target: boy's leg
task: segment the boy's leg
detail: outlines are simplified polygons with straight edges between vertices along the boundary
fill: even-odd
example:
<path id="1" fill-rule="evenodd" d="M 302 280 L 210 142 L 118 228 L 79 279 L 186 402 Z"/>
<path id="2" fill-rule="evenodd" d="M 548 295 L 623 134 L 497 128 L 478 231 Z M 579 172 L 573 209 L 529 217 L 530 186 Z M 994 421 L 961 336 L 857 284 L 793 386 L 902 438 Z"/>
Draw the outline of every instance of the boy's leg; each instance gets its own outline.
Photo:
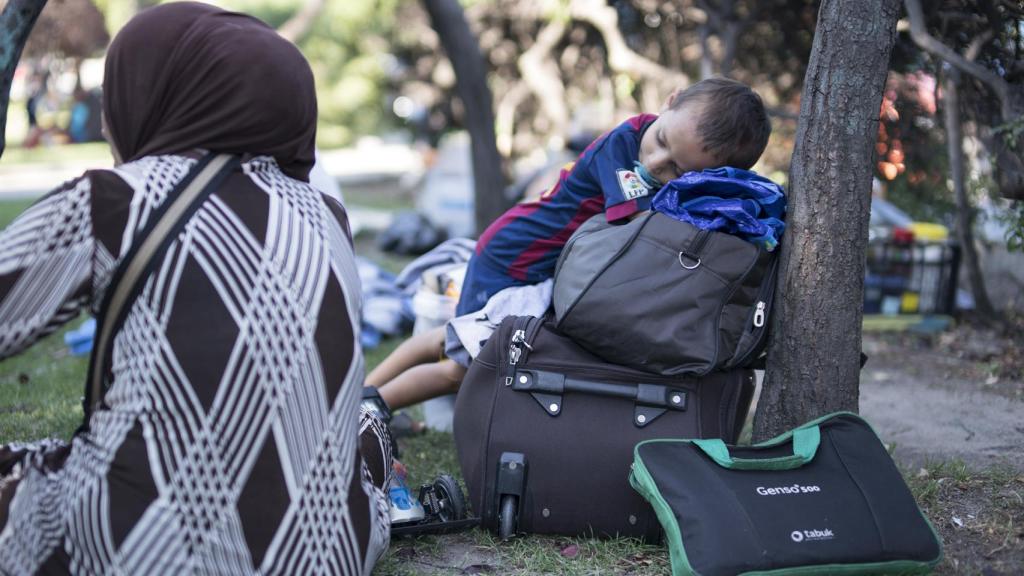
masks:
<path id="1" fill-rule="evenodd" d="M 379 388 L 411 368 L 418 365 L 437 362 L 442 356 L 445 338 L 446 329 L 444 325 L 416 335 L 404 341 L 365 377 L 365 385 Z M 397 408 L 388 402 L 391 408 Z"/>
<path id="2" fill-rule="evenodd" d="M 421 364 L 406 370 L 380 388 L 379 393 L 388 406 L 395 409 L 403 408 L 433 398 L 446 394 L 457 392 L 467 369 L 453 361 L 448 359 L 428 364 Z"/>

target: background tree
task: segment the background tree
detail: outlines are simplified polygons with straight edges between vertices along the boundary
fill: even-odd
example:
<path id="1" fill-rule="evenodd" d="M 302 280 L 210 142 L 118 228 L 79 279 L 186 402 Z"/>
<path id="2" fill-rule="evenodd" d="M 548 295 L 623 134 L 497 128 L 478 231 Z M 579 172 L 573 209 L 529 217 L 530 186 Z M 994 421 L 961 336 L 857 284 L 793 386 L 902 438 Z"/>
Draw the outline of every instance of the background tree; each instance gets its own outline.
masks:
<path id="1" fill-rule="evenodd" d="M 0 30 L 5 31 L 0 37 L 0 157 L 2 155 L 6 145 L 5 131 L 10 94 L 11 83 L 25 43 L 35 23 L 46 4 L 46 0 L 8 0 L 0 13 Z"/>
<path id="2" fill-rule="evenodd" d="M 946 132 L 951 180 L 957 205 L 956 234 L 964 255 L 964 263 L 968 273 L 968 278 L 974 298 L 978 318 L 986 322 L 996 321 L 996 315 L 987 293 L 973 236 L 973 208 L 967 198 L 962 124 L 959 100 L 959 88 L 961 73 L 957 70 L 950 70 L 944 84 L 943 113 Z"/>
<path id="3" fill-rule="evenodd" d="M 1024 16 L 1024 6 L 1018 3 L 995 0 L 974 0 L 939 3 L 926 18 L 919 0 L 905 0 L 911 38 L 922 50 L 954 67 L 967 76 L 963 88 L 965 101 L 970 100 L 975 104 L 968 110 L 970 118 L 986 128 L 982 139 L 995 162 L 999 187 L 1006 198 L 1024 199 L 1024 59 L 1024 41 L 1020 24 Z M 967 57 L 967 51 L 973 51 L 972 57 Z"/>
<path id="4" fill-rule="evenodd" d="M 838 410 L 857 410 L 860 361 L 864 268 L 878 115 L 899 13 L 899 0 L 824 0 L 821 5 L 810 61 L 807 68 L 791 172 L 786 238 L 782 245 L 777 304 L 773 314 L 766 375 L 754 422 L 754 440 L 762 440 L 822 414 Z"/>
<path id="5" fill-rule="evenodd" d="M 583 133 L 595 136 L 638 111 L 657 111 L 670 90 L 700 78 L 703 70 L 728 74 L 756 87 L 766 98 L 776 119 L 776 141 L 786 142 L 794 133 L 800 81 L 810 48 L 815 20 L 814 1 L 740 0 L 729 2 L 682 0 L 656 1 L 646 0 L 497 0 L 469 4 L 465 14 L 478 39 L 488 67 L 488 80 L 495 96 L 496 136 L 500 153 L 513 161 L 537 155 L 548 149 L 560 147 L 568 137 Z M 454 94 L 454 83 L 437 81 L 450 69 L 439 52 L 417 4 L 402 4 L 397 19 L 403 23 L 392 42 L 404 73 L 395 80 L 394 91 L 412 98 L 439 117 L 446 115 L 445 107 Z M 763 165 L 777 167 L 788 166 L 790 145 L 772 145 Z"/>
<path id="6" fill-rule="evenodd" d="M 435 29 L 455 70 L 457 90 L 465 112 L 465 123 L 470 134 L 474 189 L 476 231 L 480 233 L 505 210 L 502 193 L 505 185 L 504 168 L 496 146 L 491 92 L 488 86 L 484 62 L 479 50 L 479 46 L 467 23 L 457 0 L 423 0 Z"/>
<path id="7" fill-rule="evenodd" d="M 53 0 L 47 4 L 34 26 L 25 46 L 24 53 L 25 58 L 37 59 L 47 56 L 62 58 L 72 58 L 77 62 L 100 53 L 110 41 L 103 14 L 91 0 Z"/>
<path id="8" fill-rule="evenodd" d="M 905 0 L 909 24 L 910 40 L 921 52 L 918 59 L 935 69 L 935 75 L 943 79 L 944 93 L 940 99 L 948 148 L 950 178 L 955 200 L 955 230 L 964 257 L 963 261 L 977 312 L 973 318 L 990 322 L 996 320 L 996 313 L 989 299 L 973 232 L 977 211 L 968 191 L 967 174 L 963 152 L 964 126 L 973 127 L 994 162 L 999 191 L 1003 196 L 1016 199 L 1014 208 L 1009 211 L 1011 241 L 1015 236 L 1018 247 L 1024 235 L 1024 165 L 1020 157 L 1024 149 L 1024 67 L 1020 59 L 1024 44 L 1020 23 L 1024 17 L 1024 7 L 1019 3 L 993 2 L 985 0 L 965 2 L 942 2 L 926 16 L 918 0 Z"/>

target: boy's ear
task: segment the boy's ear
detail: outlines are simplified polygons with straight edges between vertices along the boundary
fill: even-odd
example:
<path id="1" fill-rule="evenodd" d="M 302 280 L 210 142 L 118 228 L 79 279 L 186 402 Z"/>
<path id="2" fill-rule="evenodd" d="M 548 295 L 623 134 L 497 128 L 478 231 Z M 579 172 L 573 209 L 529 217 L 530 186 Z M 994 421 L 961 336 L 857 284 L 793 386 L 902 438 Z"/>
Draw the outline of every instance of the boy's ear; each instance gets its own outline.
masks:
<path id="1" fill-rule="evenodd" d="M 682 90 L 682 88 L 677 88 L 670 93 L 663 104 L 661 111 L 663 113 L 669 110 L 671 107 L 672 102 L 675 98 Z"/>

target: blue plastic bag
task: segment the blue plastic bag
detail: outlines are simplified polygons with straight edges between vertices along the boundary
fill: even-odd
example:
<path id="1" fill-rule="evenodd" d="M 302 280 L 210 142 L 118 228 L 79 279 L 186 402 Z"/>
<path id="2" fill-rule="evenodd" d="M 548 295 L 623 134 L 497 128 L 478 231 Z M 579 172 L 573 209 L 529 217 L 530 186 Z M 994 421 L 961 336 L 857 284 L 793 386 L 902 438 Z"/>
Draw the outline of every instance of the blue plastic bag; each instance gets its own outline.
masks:
<path id="1" fill-rule="evenodd" d="M 93 318 L 89 318 L 77 329 L 68 331 L 64 336 L 65 342 L 69 349 L 70 354 L 74 356 L 81 356 L 89 354 L 92 350 L 94 338 L 96 330 L 96 320 Z"/>
<path id="2" fill-rule="evenodd" d="M 703 229 L 714 230 L 735 235 L 753 243 L 764 246 L 769 252 L 775 249 L 785 229 L 786 198 L 783 189 L 778 185 L 752 171 L 729 167 L 725 167 L 693 172 L 688 172 L 665 185 L 653 198 L 651 209 Z"/>

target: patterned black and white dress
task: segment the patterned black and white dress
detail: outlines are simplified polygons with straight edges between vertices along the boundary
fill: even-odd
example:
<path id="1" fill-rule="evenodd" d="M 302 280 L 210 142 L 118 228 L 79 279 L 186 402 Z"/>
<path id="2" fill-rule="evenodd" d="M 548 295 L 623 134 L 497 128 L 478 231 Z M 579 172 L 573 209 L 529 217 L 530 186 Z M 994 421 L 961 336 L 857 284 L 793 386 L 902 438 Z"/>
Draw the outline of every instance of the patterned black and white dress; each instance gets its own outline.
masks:
<path id="1" fill-rule="evenodd" d="M 0 470 L 0 574 L 366 574 L 389 543 L 387 506 L 378 476 L 391 469 L 387 441 L 367 453 L 366 437 L 384 436 L 378 420 L 358 413 L 364 366 L 358 337 L 360 290 L 344 208 L 308 185 L 283 175 L 274 159 L 263 156 L 246 160 L 194 215 L 145 284 L 113 342 L 112 383 L 87 432 L 74 436 L 70 451 L 53 442 L 0 448 L 7 470 Z M 58 188 L 32 206 L 0 235 L 0 357 L 11 356 L 77 315 L 84 306 L 96 312 L 113 273 L 136 233 L 195 162 L 194 156 L 149 156 L 111 170 L 93 171 Z"/>

